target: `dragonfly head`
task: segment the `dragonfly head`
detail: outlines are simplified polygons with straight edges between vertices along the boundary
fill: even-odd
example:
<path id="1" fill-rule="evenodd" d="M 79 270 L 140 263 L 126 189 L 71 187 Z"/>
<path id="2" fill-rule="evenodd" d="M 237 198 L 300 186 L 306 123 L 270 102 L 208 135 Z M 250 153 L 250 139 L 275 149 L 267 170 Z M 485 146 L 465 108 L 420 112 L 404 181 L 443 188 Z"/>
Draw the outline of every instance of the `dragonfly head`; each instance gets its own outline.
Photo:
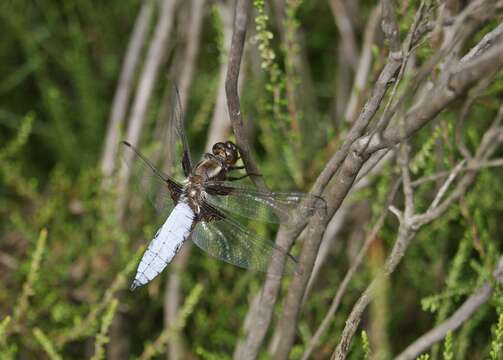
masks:
<path id="1" fill-rule="evenodd" d="M 213 145 L 212 152 L 215 156 L 218 156 L 224 159 L 227 165 L 233 165 L 239 160 L 240 156 L 238 147 L 234 143 L 230 141 L 224 142 L 219 142 Z"/>

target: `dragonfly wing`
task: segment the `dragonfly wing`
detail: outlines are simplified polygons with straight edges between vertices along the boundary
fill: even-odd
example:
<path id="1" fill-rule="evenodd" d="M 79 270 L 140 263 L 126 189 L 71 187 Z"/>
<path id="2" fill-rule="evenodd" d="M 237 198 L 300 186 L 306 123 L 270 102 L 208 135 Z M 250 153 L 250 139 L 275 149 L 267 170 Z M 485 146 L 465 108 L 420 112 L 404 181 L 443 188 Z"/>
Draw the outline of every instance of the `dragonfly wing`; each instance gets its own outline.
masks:
<path id="1" fill-rule="evenodd" d="M 180 202 L 174 209 L 165 222 L 156 234 L 143 255 L 137 270 L 135 277 L 130 289 L 133 290 L 148 283 L 160 274 L 164 269 L 172 260 L 190 234 L 194 219 L 194 214 L 191 209 L 187 204 Z"/>
<path id="2" fill-rule="evenodd" d="M 269 240 L 263 239 L 253 232 L 249 231 L 232 218 L 226 217 L 220 220 L 202 221 L 197 223 L 191 235 L 191 239 L 196 245 L 209 254 L 221 260 L 243 268 L 267 272 L 269 264 L 273 258 L 279 259 L 286 258 L 284 272 L 290 274 L 295 272 L 297 266 L 295 258 L 285 250 L 279 247 Z"/>
<path id="3" fill-rule="evenodd" d="M 324 209 L 326 205 L 323 198 L 303 193 L 289 192 L 263 192 L 253 188 L 232 186 L 227 183 L 212 182 L 205 186 L 207 194 L 206 201 L 213 206 L 221 210 L 251 219 L 272 223 L 288 222 L 291 221 L 296 211 L 310 216 L 318 209 Z"/>
<path id="4" fill-rule="evenodd" d="M 157 211 L 160 215 L 165 216 L 172 210 L 175 202 L 177 202 L 182 190 L 182 186 L 178 182 L 168 175 L 158 170 L 151 161 L 146 158 L 141 152 L 128 142 L 123 141 L 121 157 L 123 162 L 130 168 L 132 181 L 140 193 L 146 195 Z"/>
<path id="5" fill-rule="evenodd" d="M 175 85 L 173 90 L 172 107 L 172 122 L 177 137 L 177 141 L 181 142 L 182 152 L 183 152 L 182 159 L 182 166 L 185 176 L 188 177 L 192 170 L 193 166 L 191 157 L 190 150 L 187 139 L 185 134 L 184 123 L 184 116 L 179 92 L 177 87 Z"/>

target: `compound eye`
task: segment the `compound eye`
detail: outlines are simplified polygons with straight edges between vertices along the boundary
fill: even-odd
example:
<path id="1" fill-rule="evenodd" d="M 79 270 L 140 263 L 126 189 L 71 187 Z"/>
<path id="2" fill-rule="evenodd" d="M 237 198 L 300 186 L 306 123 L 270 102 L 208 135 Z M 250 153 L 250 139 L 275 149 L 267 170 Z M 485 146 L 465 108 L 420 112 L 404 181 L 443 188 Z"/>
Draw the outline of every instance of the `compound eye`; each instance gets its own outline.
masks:
<path id="1" fill-rule="evenodd" d="M 232 149 L 228 149 L 226 152 L 226 162 L 230 163 L 228 164 L 233 164 L 235 163 L 237 159 L 236 158 L 236 154 Z"/>
<path id="2" fill-rule="evenodd" d="M 219 153 L 225 149 L 225 144 L 221 142 L 220 142 L 213 144 L 212 150 L 213 154 L 217 155 Z"/>
<path id="3" fill-rule="evenodd" d="M 233 142 L 229 141 L 227 141 L 226 144 L 226 146 L 230 149 L 235 152 L 237 152 L 237 147 Z"/>

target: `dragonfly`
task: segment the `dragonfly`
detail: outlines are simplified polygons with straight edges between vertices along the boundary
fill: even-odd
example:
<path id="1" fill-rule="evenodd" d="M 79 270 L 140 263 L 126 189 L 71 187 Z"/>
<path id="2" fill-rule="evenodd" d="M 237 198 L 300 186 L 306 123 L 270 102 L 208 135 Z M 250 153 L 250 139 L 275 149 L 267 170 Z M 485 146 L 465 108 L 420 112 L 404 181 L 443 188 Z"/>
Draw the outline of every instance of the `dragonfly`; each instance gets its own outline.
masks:
<path id="1" fill-rule="evenodd" d="M 236 166 L 242 154 L 239 149 L 232 141 L 218 142 L 213 145 L 211 152 L 205 153 L 197 164 L 193 165 L 188 144 L 183 127 L 183 119 L 178 92 L 175 90 L 176 97 L 172 119 L 177 141 L 181 143 L 181 169 L 185 178 L 180 181 L 160 170 L 132 144 L 126 141 L 122 141 L 123 159 L 132 171 L 141 192 L 147 195 L 160 214 L 168 217 L 156 233 L 142 256 L 133 281 L 130 287 L 131 291 L 150 282 L 160 274 L 173 259 L 185 242 L 189 240 L 213 257 L 242 268 L 261 271 L 273 275 L 296 272 L 296 259 L 286 250 L 242 225 L 238 218 L 244 218 L 271 223 L 289 223 L 297 211 L 310 216 L 318 209 L 325 208 L 325 201 L 320 197 L 297 192 L 265 192 L 252 187 L 241 185 L 241 180 L 252 174 L 246 173 L 240 176 L 233 176 L 237 170 L 246 170 L 244 166 Z M 280 274 L 276 274 L 267 266 L 274 258 L 285 259 L 285 264 Z M 152 180 L 159 186 L 152 186 Z"/>

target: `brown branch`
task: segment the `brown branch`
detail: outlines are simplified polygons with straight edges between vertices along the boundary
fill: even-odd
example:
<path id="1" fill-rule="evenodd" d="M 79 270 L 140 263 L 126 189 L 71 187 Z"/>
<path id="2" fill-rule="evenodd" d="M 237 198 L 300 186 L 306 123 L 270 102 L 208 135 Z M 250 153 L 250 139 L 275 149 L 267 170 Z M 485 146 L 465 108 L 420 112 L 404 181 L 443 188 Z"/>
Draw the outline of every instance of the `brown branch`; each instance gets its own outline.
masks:
<path id="1" fill-rule="evenodd" d="M 324 231 L 327 222 L 338 209 L 347 195 L 361 167 L 368 157 L 370 153 L 362 153 L 363 148 L 355 141 L 362 136 L 369 123 L 377 111 L 391 81 L 401 65 L 401 59 L 395 54 L 389 55 L 387 63 L 381 72 L 369 98 L 340 148 L 329 161 L 318 177 L 310 192 L 314 195 L 320 195 L 336 172 L 339 174 L 334 186 L 324 194 L 327 204 L 327 212 L 326 217 L 314 217 L 307 232 L 309 239 L 304 244 L 300 261 L 300 273 L 294 278 L 288 300 L 290 303 L 288 309 L 285 305 L 284 319 L 289 318 L 278 328 L 281 335 L 276 337 L 282 341 L 277 345 L 286 348 L 292 344 L 295 327 L 289 324 L 295 323 L 301 301 Z M 273 308 L 279 293 L 280 279 L 271 277 L 266 279 L 260 295 L 261 301 L 253 301 L 257 306 L 250 309 L 246 318 L 258 321 L 253 325 L 245 329 L 247 345 L 240 347 L 251 354 L 251 358 L 255 357 L 268 329 L 272 316 Z M 276 244 L 288 250 L 310 219 L 301 213 L 297 219 L 287 228 L 281 227 L 276 238 Z M 287 356 L 288 352 L 282 355 L 280 349 L 274 352 L 282 356 Z M 288 337 L 284 336 L 283 328 L 288 333 Z M 281 266 L 284 264 L 272 264 L 272 266 Z M 282 269 L 275 268 L 276 273 Z"/>
<path id="2" fill-rule="evenodd" d="M 475 290 L 472 295 L 468 297 L 465 301 L 450 317 L 440 324 L 417 339 L 395 358 L 395 360 L 409 360 L 416 359 L 422 353 L 436 343 L 440 341 L 445 337 L 447 333 L 456 330 L 465 322 L 470 319 L 475 312 L 490 299 L 493 289 L 491 282 L 485 282 L 482 286 Z M 503 285 L 503 257 L 501 257 L 493 274 L 496 280 Z"/>
<path id="3" fill-rule="evenodd" d="M 461 63 L 469 61 L 477 57 L 486 52 L 493 46 L 502 42 L 503 36 L 503 22 L 494 29 L 483 37 L 476 46 L 475 46 L 461 59 Z"/>
<path id="4" fill-rule="evenodd" d="M 503 159 L 495 159 L 487 161 L 483 161 L 476 164 L 466 165 L 461 169 L 461 172 L 473 170 L 478 170 L 483 168 L 498 167 L 503 166 Z M 450 175 L 451 171 L 443 171 L 438 173 L 415 180 L 412 184 L 414 188 L 415 187 L 419 186 L 427 182 L 434 181 Z"/>
<path id="5" fill-rule="evenodd" d="M 135 23 L 124 59 L 113 101 L 105 139 L 105 143 L 101 160 L 101 171 L 105 177 L 109 177 L 112 173 L 114 169 L 114 163 L 118 145 L 120 130 L 125 119 L 133 85 L 134 74 L 140 59 L 142 51 L 148 32 L 153 10 L 153 5 L 152 1 L 144 1 Z"/>
<path id="6" fill-rule="evenodd" d="M 381 26 L 385 36 L 389 42 L 389 48 L 392 53 L 399 53 L 401 52 L 401 46 L 399 30 L 398 22 L 397 22 L 395 14 L 395 8 L 391 0 L 381 0 L 381 9 L 382 17 Z M 400 54 L 397 56 L 401 56 Z"/>
<path id="7" fill-rule="evenodd" d="M 295 332 L 297 317 L 300 310 L 300 303 L 299 299 L 302 295 L 304 283 L 304 274 L 298 274 L 293 280 L 289 290 L 284 308 L 283 315 L 280 320 L 279 329 L 280 333 L 278 347 L 274 350 L 275 357 L 280 359 L 286 357 L 293 343 Z M 361 144 L 359 148 L 358 144 L 350 145 L 351 150 L 340 170 L 338 176 L 340 183 L 333 187 L 338 190 L 332 192 L 327 192 L 326 198 L 329 199 L 328 206 L 328 216 L 332 216 L 332 211 L 336 211 L 339 207 L 346 195 L 354 180 L 353 175 L 357 174 L 362 165 L 373 151 L 367 152 L 365 150 L 367 143 Z M 313 236 L 305 242 L 299 261 L 302 271 L 310 271 L 314 260 L 313 253 L 318 250 L 319 242 L 324 230 L 318 230 L 324 226 L 323 222 L 318 219 L 314 218 L 308 228 L 307 234 Z M 412 236 L 409 228 L 405 227 L 402 231 L 395 250 L 396 255 L 392 257 L 392 261 L 388 264 L 388 268 L 393 269 L 396 265 L 403 254 L 403 250 L 408 244 Z M 398 58 L 398 53 L 389 52 L 394 55 L 390 57 L 390 63 Z M 460 84 L 459 88 L 464 89 L 473 83 Z M 475 71 L 470 73 L 482 76 L 482 72 Z M 408 131 L 409 123 L 405 122 L 405 127 Z M 429 121 L 432 117 L 422 120 Z M 311 227 L 316 228 L 310 232 Z M 414 129 L 416 132 L 419 128 Z M 400 133 L 404 132 L 400 129 Z"/>
<path id="8" fill-rule="evenodd" d="M 230 122 L 226 99 L 225 86 L 225 82 L 227 73 L 228 61 L 227 56 L 230 52 L 231 40 L 233 31 L 233 14 L 234 12 L 233 1 L 219 1 L 218 6 L 219 14 L 223 24 L 223 54 L 219 55 L 221 57 L 218 92 L 212 119 L 208 132 L 206 148 L 208 149 L 215 143 L 225 138 L 225 134 L 230 130 Z M 243 74 L 239 77 L 238 82 L 242 84 Z"/>
<path id="9" fill-rule="evenodd" d="M 390 56 L 370 97 L 341 147 L 329 161 L 310 192 L 319 196 L 335 173 L 337 173 L 334 183 L 324 194 L 327 204 L 327 214 L 326 218 L 314 217 L 306 230 L 307 239 L 304 244 L 300 259 L 300 266 L 301 272 L 295 276 L 290 287 L 279 328 L 280 336 L 273 336 L 280 339 L 275 354 L 278 358 L 284 358 L 292 345 L 296 327 L 296 320 L 307 280 L 306 272 L 311 271 L 328 219 L 337 211 L 352 185 L 358 172 L 363 164 L 373 152 L 366 148 L 367 144 L 358 140 L 365 140 L 363 133 L 378 109 L 390 82 L 402 64 L 402 60 Z M 280 278 L 267 278 L 260 294 L 260 301 L 253 301 L 253 305 L 247 315 L 246 323 L 250 324 L 253 318 L 257 322 L 245 328 L 246 344 L 242 349 L 246 349 L 246 354 L 251 354 L 250 358 L 256 357 L 271 321 L 273 308 L 279 293 Z M 281 228 L 276 239 L 278 245 L 288 249 L 304 227 L 308 219 L 300 217 L 289 229 Z"/>
<path id="10" fill-rule="evenodd" d="M 286 359 L 293 343 L 296 330 L 297 317 L 299 313 L 302 299 L 319 248 L 326 226 L 327 221 L 339 208 L 350 190 L 357 175 L 367 158 L 357 151 L 350 151 L 342 166 L 334 184 L 325 192 L 324 196 L 327 201 L 327 210 L 326 214 L 317 214 L 313 216 L 306 230 L 306 239 L 303 245 L 299 261 L 299 273 L 295 274 L 289 289 L 280 321 L 278 327 L 279 334 L 278 338 L 280 339 L 274 352 L 275 359 Z"/>
<path id="11" fill-rule="evenodd" d="M 367 86 L 367 81 L 372 61 L 372 47 L 374 43 L 380 17 L 380 7 L 376 6 L 372 12 L 365 28 L 363 44 L 361 53 L 358 64 L 350 97 L 347 103 L 345 114 L 345 120 L 351 123 L 354 121 L 357 114 L 358 108 L 362 93 Z"/>
<path id="12" fill-rule="evenodd" d="M 165 57 L 169 38 L 173 23 L 173 17 L 175 13 L 176 0 L 162 0 L 161 7 L 158 21 L 156 25 L 152 41 L 147 53 L 143 70 L 136 92 L 129 120 L 127 132 L 125 139 L 134 145 L 137 145 L 141 137 L 147 112 L 148 106 L 152 93 L 154 85 L 157 80 L 162 62 Z M 131 170 L 127 165 L 123 164 L 121 168 L 118 187 L 122 193 L 119 195 L 118 204 L 119 217 L 122 218 L 126 197 L 126 189 L 129 179 Z M 125 161 L 130 163 L 133 153 L 129 152 L 125 153 Z"/>
<path id="13" fill-rule="evenodd" d="M 407 209 L 407 202 L 410 207 L 410 201 L 406 202 L 406 207 L 403 213 L 396 209 L 392 210 L 397 216 L 400 223 L 397 239 L 390 254 L 387 259 L 383 271 L 384 276 L 390 276 L 404 257 L 407 248 L 419 229 L 423 226 L 439 218 L 455 203 L 463 196 L 475 180 L 477 173 L 475 170 L 464 175 L 459 181 L 455 188 L 447 198 L 437 206 L 429 209 L 423 214 L 415 214 Z M 378 281 L 378 277 L 376 277 L 360 297 L 354 306 L 347 320 L 339 342 L 332 356 L 332 359 L 342 359 L 346 358 L 349 348 L 351 340 L 355 333 L 359 325 L 363 313 L 373 297 Z M 503 110 L 501 110 L 492 125 L 486 132 L 483 137 L 475 158 L 469 161 L 473 164 L 484 160 L 491 155 L 496 150 L 498 143 L 503 142 L 503 135 L 494 131 L 503 117 Z M 452 183 L 455 176 L 459 173 L 461 166 L 458 165 L 453 169 L 450 177 L 445 181 L 445 185 Z"/>
<path id="14" fill-rule="evenodd" d="M 333 320 L 335 314 L 339 307 L 343 297 L 351 280 L 361 264 L 370 247 L 383 225 L 387 214 L 385 210 L 379 218 L 365 239 L 364 243 L 351 265 L 338 288 L 335 296 L 328 311 L 319 327 L 307 345 L 302 357 L 302 360 L 307 360 L 311 355 Z M 394 185 L 392 186 L 387 198 L 384 208 L 387 209 L 393 200 L 400 185 L 401 181 L 396 181 Z"/>
<path id="15" fill-rule="evenodd" d="M 253 174 L 251 177 L 256 186 L 262 190 L 267 190 L 265 183 L 261 176 L 256 175 L 260 174 L 259 170 L 251 155 L 251 149 L 247 138 L 240 106 L 240 101 L 238 91 L 239 86 L 238 81 L 240 71 L 241 61 L 244 49 L 249 12 L 250 12 L 250 2 L 243 0 L 237 0 L 234 18 L 234 29 L 231 42 L 225 86 L 229 114 L 234 133 L 236 137 L 236 141 L 241 153 L 243 162 L 248 173 Z"/>
<path id="16" fill-rule="evenodd" d="M 362 148 L 353 148 L 353 142 L 360 136 L 379 107 L 388 85 L 391 79 L 402 64 L 402 57 L 401 46 L 393 47 L 395 51 L 391 51 L 386 65 L 370 98 L 375 101 L 368 108 L 364 108 L 361 115 L 355 123 L 342 147 L 331 160 L 318 179 L 313 189 L 321 183 L 320 179 L 329 167 L 333 165 L 333 171 L 339 171 L 334 185 L 329 188 L 324 195 L 327 200 L 327 216 L 314 216 L 310 222 L 306 231 L 307 238 L 303 246 L 299 260 L 300 272 L 295 275 L 289 288 L 282 315 L 278 327 L 279 341 L 273 355 L 277 359 L 286 359 L 293 344 L 296 330 L 296 325 L 301 306 L 303 296 L 326 226 L 326 221 L 338 210 L 351 188 L 363 164 L 367 161 L 371 154 L 364 152 Z M 399 34 L 397 23 L 390 18 L 391 14 L 384 9 L 387 5 L 383 3 L 383 18 L 382 25 L 389 28 L 383 30 L 386 36 L 390 36 L 390 42 L 395 43 Z M 340 160 L 335 157 L 339 154 Z"/>
<path id="17" fill-rule="evenodd" d="M 302 303 L 304 304 L 310 292 L 310 290 L 320 273 L 320 268 L 328 257 L 329 248 L 333 242 L 332 237 L 336 237 L 344 224 L 346 217 L 352 206 L 352 203 L 348 202 L 343 202 L 341 206 L 328 223 L 314 264 L 306 290 L 304 294 Z M 365 164 L 360 171 L 351 192 L 348 196 L 369 186 L 373 183 L 371 179 L 381 172 L 391 157 L 391 152 L 387 150 L 383 150 L 374 154 Z"/>
<path id="18" fill-rule="evenodd" d="M 176 0 L 163 0 L 160 5 L 160 12 L 151 42 L 146 57 L 142 73 L 136 91 L 129 120 L 126 136 L 126 140 L 135 145 L 139 143 L 146 119 L 148 107 L 154 86 L 158 78 L 160 68 L 166 54 L 169 36 L 172 28 L 176 5 Z M 124 324 L 124 317 L 119 311 L 114 318 L 110 330 L 110 343 L 107 356 L 111 360 L 128 358 L 129 345 L 123 333 Z M 117 216 L 122 223 L 124 217 L 127 199 L 127 186 L 131 173 L 131 169 L 125 163 L 131 163 L 133 152 L 126 152 L 124 155 L 125 161 L 121 166 L 118 183 L 119 194 L 117 198 Z"/>
<path id="19" fill-rule="evenodd" d="M 200 43 L 200 37 L 206 0 L 193 0 L 188 3 L 189 21 L 186 26 L 187 36 L 185 50 L 183 56 L 183 63 L 178 80 L 180 98 L 182 109 L 186 108 L 187 106 L 196 61 Z M 180 275 L 186 267 L 192 244 L 190 241 L 175 258 L 166 281 L 166 288 L 164 296 L 164 317 L 165 329 L 172 328 L 176 322 L 179 315 L 179 310 L 182 296 L 181 282 Z M 168 343 L 168 350 L 166 355 L 168 359 L 180 359 L 185 358 L 183 344 L 180 334 L 176 334 Z M 166 106 L 172 106 L 171 102 L 167 102 Z"/>
<path id="20" fill-rule="evenodd" d="M 409 137 L 414 133 L 419 130 L 454 100 L 462 95 L 472 86 L 487 75 L 503 67 L 503 58 L 501 54 L 503 51 L 503 42 L 501 42 L 486 53 L 477 58 L 453 68 L 447 69 L 445 74 L 439 75 L 440 80 L 426 96 L 410 110 L 405 116 L 405 137 Z M 405 139 L 401 136 L 399 127 L 393 126 L 389 126 L 383 133 L 381 139 L 372 140 L 367 151 L 373 152 L 379 149 L 392 146 Z M 362 141 L 368 142 L 368 139 L 363 138 Z"/>
<path id="21" fill-rule="evenodd" d="M 357 72 L 357 59 L 359 59 L 359 55 L 354 28 L 345 4 L 343 0 L 330 0 L 329 3 L 338 29 L 340 34 L 340 41 L 342 42 L 343 54 L 346 58 L 347 63 L 353 67 L 353 71 Z"/>

